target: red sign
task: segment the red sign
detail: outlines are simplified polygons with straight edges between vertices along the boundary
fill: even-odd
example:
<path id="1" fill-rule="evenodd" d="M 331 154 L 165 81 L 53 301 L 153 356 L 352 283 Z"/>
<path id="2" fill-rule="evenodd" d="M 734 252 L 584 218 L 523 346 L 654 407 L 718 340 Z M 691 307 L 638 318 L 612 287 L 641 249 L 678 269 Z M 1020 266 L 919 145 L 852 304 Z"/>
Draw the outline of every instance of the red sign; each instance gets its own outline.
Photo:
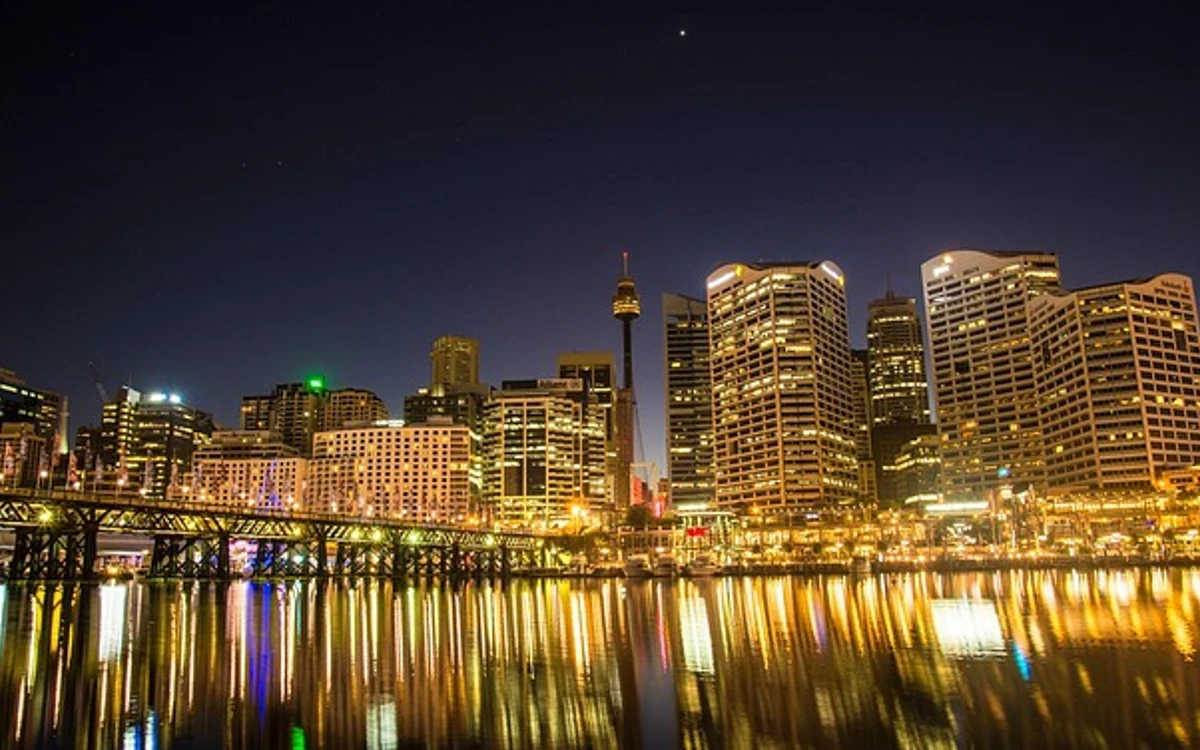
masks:
<path id="1" fill-rule="evenodd" d="M 705 527 L 690 527 L 686 529 L 686 536 L 690 538 L 701 537 L 706 537 L 709 533 L 709 529 Z"/>

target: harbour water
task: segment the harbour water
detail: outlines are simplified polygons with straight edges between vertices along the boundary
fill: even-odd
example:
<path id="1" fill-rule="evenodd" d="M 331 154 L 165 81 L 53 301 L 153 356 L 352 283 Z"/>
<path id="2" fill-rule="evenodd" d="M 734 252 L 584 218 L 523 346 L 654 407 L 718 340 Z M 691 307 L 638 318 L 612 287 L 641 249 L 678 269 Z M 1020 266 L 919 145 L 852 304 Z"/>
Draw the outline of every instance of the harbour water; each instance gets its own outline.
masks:
<path id="1" fill-rule="evenodd" d="M 448 586 L 384 582 L 128 583 L 97 585 L 0 585 L 0 744 L 0 748 L 414 748 L 859 748 L 1200 747 L 1200 672 L 1194 660 L 1200 637 L 1200 569 L 1141 569 L 691 580 L 535 580 Z"/>

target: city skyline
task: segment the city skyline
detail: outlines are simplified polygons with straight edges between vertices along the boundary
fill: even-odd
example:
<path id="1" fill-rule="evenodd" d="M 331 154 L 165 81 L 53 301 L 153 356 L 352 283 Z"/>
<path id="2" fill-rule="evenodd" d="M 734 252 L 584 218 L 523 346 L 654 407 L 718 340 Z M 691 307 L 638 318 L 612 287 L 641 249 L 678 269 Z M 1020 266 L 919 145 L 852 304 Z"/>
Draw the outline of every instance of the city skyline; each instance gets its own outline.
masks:
<path id="1" fill-rule="evenodd" d="M 356 3 L 112 6 L 19 1 L 6 9 L 0 161 L 0 704 L 12 707 L 0 746 L 625 748 L 995 746 L 1200 747 L 1200 439 L 1200 96 L 1200 59 L 1187 6 L 1018 3 L 715 5 L 663 12 L 652 4 Z"/>
<path id="2" fill-rule="evenodd" d="M 55 11 L 29 5 L 12 19 L 22 32 L 7 52 L 22 73 L 0 148 L 6 167 L 0 226 L 9 278 L 31 279 L 4 299 L 5 365 L 38 386 L 70 396 L 74 424 L 94 422 L 99 408 L 85 368 L 93 360 L 107 385 L 169 389 L 233 425 L 239 397 L 319 370 L 334 384 L 370 388 L 398 413 L 403 397 L 426 383 L 428 342 L 450 331 L 479 338 L 484 381 L 549 375 L 560 350 L 620 350 L 620 332 L 607 313 L 624 250 L 646 307 L 634 333 L 644 443 L 662 465 L 662 414 L 660 296 L 665 292 L 702 296 L 704 276 L 724 262 L 829 257 L 846 272 L 852 342 L 861 347 L 867 301 L 883 294 L 889 273 L 897 294 L 919 297 L 919 263 L 946 249 L 963 246 L 1058 253 L 1072 287 L 1166 272 L 1200 276 L 1196 253 L 1199 153 L 1188 123 L 1196 121 L 1195 64 L 1184 28 L 1159 16 L 1000 7 L 941 14 L 839 10 L 743 17 L 465 11 L 372 9 L 215 12 L 181 27 L 172 8 L 117 18 L 97 8 Z"/>
<path id="3" fill-rule="evenodd" d="M 639 445 L 644 460 L 656 462 L 661 475 L 667 476 L 665 413 L 666 374 L 662 335 L 662 294 L 675 294 L 683 285 L 675 286 L 660 294 L 643 293 L 644 325 L 633 326 L 635 349 L 650 351 L 638 358 L 634 371 L 640 427 L 644 436 Z M 949 251 L 975 251 L 1000 253 L 1027 252 L 1057 256 L 1061 265 L 1065 256 L 1052 250 L 1020 250 L 963 245 L 945 248 L 929 255 L 912 274 L 916 283 L 911 293 L 901 281 L 905 274 L 886 273 L 880 292 L 862 291 L 848 275 L 845 282 L 851 348 L 866 348 L 870 304 L 890 292 L 899 298 L 914 298 L 923 337 L 928 323 L 922 295 L 920 274 L 923 263 L 932 263 Z M 341 370 L 335 363 L 327 367 L 294 367 L 286 378 L 273 369 L 249 390 L 269 390 L 273 384 L 302 383 L 318 376 L 330 390 L 364 390 L 378 395 L 394 417 L 403 416 L 405 399 L 418 391 L 429 387 L 430 351 L 442 338 L 457 338 L 457 334 L 438 333 L 410 356 L 415 382 L 412 388 L 392 398 L 385 394 L 396 388 L 381 387 L 372 381 L 336 381 L 327 374 Z M 221 429 L 238 429 L 242 423 L 245 394 L 235 397 L 231 403 L 200 403 L 191 396 L 193 391 L 208 392 L 213 384 L 195 380 L 196 388 L 183 388 L 175 378 L 165 377 L 154 383 L 120 382 L 100 377 L 109 391 L 128 386 L 144 392 L 177 392 L 189 405 L 211 414 Z M 556 377 L 559 358 L 565 354 L 590 351 L 584 346 L 565 347 L 552 353 L 548 361 L 500 368 L 488 366 L 489 341 L 479 338 L 478 365 L 482 385 L 498 389 L 504 380 Z M 78 427 L 99 426 L 101 411 L 94 384 L 85 375 L 86 385 L 57 390 L 41 381 L 30 381 L 25 369 L 8 364 L 10 370 L 27 383 L 55 394 L 68 396 L 70 421 L 68 441 L 73 441 Z M 1073 266 L 1062 274 L 1062 288 L 1067 291 L 1173 273 L 1195 278 L 1191 273 L 1171 269 L 1131 273 L 1115 277 L 1099 277 Z M 597 347 L 591 351 L 608 353 L 619 359 L 621 352 L 619 323 L 612 320 L 603 307 L 597 315 L 611 324 L 616 341 L 612 348 Z M 934 395 L 930 389 L 929 404 L 934 423 L 937 419 Z M 710 270 L 735 262 L 748 262 L 742 257 L 722 263 Z M 702 300 L 704 283 L 702 278 L 695 293 Z M 488 373 L 496 369 L 507 374 L 493 379 Z M 1090 284 L 1074 283 L 1076 278 L 1094 278 Z M 614 272 L 608 286 L 620 276 Z"/>

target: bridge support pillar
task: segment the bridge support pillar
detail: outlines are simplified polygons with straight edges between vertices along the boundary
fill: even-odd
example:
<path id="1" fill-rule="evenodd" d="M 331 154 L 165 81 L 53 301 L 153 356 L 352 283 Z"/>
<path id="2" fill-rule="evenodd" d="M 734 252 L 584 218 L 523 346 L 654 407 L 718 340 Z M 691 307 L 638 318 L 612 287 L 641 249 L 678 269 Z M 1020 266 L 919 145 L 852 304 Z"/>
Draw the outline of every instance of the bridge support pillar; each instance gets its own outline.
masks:
<path id="1" fill-rule="evenodd" d="M 222 581 L 226 581 L 231 579 L 230 547 L 230 538 L 228 534 L 222 533 L 217 539 L 215 578 Z"/>
<path id="2" fill-rule="evenodd" d="M 407 562 L 405 552 L 405 547 L 401 542 L 399 538 L 394 538 L 391 543 L 391 577 L 395 580 L 402 579 L 407 577 Z"/>
<path id="3" fill-rule="evenodd" d="M 346 566 L 346 543 L 338 541 L 337 545 L 335 565 L 335 575 L 344 575 L 347 573 Z"/>
<path id="4" fill-rule="evenodd" d="M 83 529 L 82 550 L 82 561 L 80 577 L 86 579 L 94 579 L 97 575 L 96 569 L 97 549 L 97 538 L 98 528 L 92 524 Z"/>
<path id="5" fill-rule="evenodd" d="M 502 578 L 506 579 L 510 577 L 511 573 L 511 565 L 510 552 L 507 545 L 503 545 L 500 550 L 500 574 Z"/>
<path id="6" fill-rule="evenodd" d="M 316 562 L 316 575 L 319 577 L 328 577 L 328 565 L 327 544 L 328 536 L 324 527 L 320 527 L 317 531 L 312 552 Z"/>

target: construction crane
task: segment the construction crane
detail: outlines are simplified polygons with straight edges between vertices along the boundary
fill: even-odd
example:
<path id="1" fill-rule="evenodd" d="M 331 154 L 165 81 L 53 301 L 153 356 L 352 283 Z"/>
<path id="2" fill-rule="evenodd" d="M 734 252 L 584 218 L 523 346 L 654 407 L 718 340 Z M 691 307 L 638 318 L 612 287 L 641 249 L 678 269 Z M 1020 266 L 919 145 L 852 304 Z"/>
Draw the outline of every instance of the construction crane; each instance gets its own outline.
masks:
<path id="1" fill-rule="evenodd" d="M 89 362 L 89 371 L 92 382 L 100 399 L 102 406 L 109 402 L 108 394 L 100 378 L 96 367 L 93 362 Z"/>

